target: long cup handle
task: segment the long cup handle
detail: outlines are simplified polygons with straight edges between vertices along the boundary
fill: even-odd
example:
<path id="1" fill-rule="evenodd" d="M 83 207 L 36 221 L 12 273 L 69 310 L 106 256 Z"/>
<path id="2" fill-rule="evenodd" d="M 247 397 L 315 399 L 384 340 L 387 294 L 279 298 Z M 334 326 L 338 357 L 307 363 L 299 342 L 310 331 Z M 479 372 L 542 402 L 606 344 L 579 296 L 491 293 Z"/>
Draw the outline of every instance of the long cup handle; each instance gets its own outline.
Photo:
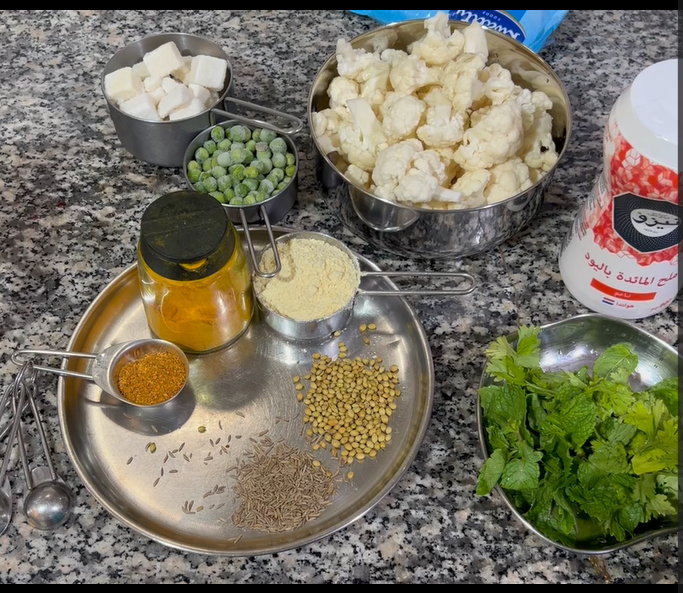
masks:
<path id="1" fill-rule="evenodd" d="M 87 353 L 82 353 L 66 351 L 36 350 L 30 349 L 13 352 L 10 359 L 14 364 L 19 365 L 26 364 L 19 359 L 28 355 L 50 356 L 56 356 L 66 358 L 82 358 L 95 359 L 98 355 Z M 90 381 L 94 381 L 94 376 L 73 371 L 68 371 L 60 368 L 45 366 L 32 365 L 34 370 L 56 374 L 62 376 L 84 379 Z"/>
<path id="2" fill-rule="evenodd" d="M 215 123 L 214 115 L 219 115 L 226 118 L 239 121 L 253 127 L 259 127 L 268 129 L 277 133 L 289 136 L 295 135 L 303 129 L 304 125 L 303 121 L 298 117 L 270 108 L 265 107 L 251 102 L 231 97 L 226 97 L 223 102 L 224 108 L 227 103 L 233 103 L 239 105 L 245 106 L 255 111 L 259 111 L 274 116 L 279 117 L 292 123 L 294 125 L 289 129 L 283 129 L 275 125 L 256 118 L 249 118 L 227 111 L 227 106 L 225 111 L 214 108 L 211 110 L 210 119 L 213 126 Z"/>
<path id="3" fill-rule="evenodd" d="M 275 239 L 269 219 L 267 211 L 265 207 L 261 204 L 260 209 L 261 215 L 265 223 L 270 244 L 273 251 L 275 263 L 275 269 L 271 272 L 264 272 L 259 266 L 254 246 L 251 237 L 245 212 L 243 208 L 239 209 L 242 226 L 250 255 L 254 272 L 259 276 L 265 278 L 271 278 L 277 275 L 281 269 L 281 263 Z"/>
<path id="4" fill-rule="evenodd" d="M 470 274 L 457 272 L 445 272 L 441 273 L 431 272 L 395 272 L 370 271 L 366 272 L 361 272 L 361 276 L 403 277 L 455 278 L 460 278 L 468 282 L 468 285 L 464 288 L 432 290 L 411 289 L 405 290 L 360 290 L 359 293 L 365 295 L 388 296 L 419 295 L 417 296 L 443 296 L 464 295 L 472 293 L 475 290 L 476 284 L 475 278 Z"/>

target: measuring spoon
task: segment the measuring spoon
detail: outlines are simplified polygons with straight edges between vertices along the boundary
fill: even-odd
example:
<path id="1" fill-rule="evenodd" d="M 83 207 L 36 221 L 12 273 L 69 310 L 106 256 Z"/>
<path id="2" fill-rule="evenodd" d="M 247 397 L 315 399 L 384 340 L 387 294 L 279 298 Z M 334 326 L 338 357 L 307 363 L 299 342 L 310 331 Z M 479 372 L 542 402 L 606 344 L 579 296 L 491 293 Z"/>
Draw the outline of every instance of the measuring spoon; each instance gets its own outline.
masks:
<path id="1" fill-rule="evenodd" d="M 11 489 L 9 482 L 6 478 L 6 474 L 9 466 L 12 446 L 18 433 L 21 417 L 20 413 L 16 412 L 11 426 L 10 435 L 0 471 L 0 535 L 4 534 L 10 524 L 13 512 Z M 20 370 L 15 378 L 13 387 L 6 389 L 1 402 L 3 409 L 8 397 L 19 391 L 19 400 L 16 406 L 16 410 L 23 410 L 25 401 L 26 390 L 19 386 L 23 386 L 22 381 L 27 370 L 31 367 L 30 363 L 25 363 Z"/>
<path id="2" fill-rule="evenodd" d="M 34 383 L 27 387 L 22 385 L 22 389 L 28 389 L 28 399 L 37 427 L 49 472 L 49 479 L 36 484 L 33 479 L 33 474 L 30 469 L 27 457 L 22 427 L 19 427 L 18 436 L 19 450 L 26 481 L 27 493 L 24 500 L 23 509 L 28 523 L 35 528 L 44 531 L 56 529 L 67 521 L 71 514 L 72 506 L 72 496 L 71 491 L 65 482 L 59 478 L 52 462 L 46 436 L 35 401 L 36 387 Z"/>
<path id="3" fill-rule="evenodd" d="M 172 343 L 164 340 L 148 338 L 131 341 L 110 346 L 98 354 L 66 351 L 37 350 L 33 349 L 21 350 L 12 354 L 11 359 L 15 364 L 22 364 L 21 358 L 28 356 L 54 356 L 66 358 L 84 358 L 92 360 L 89 374 L 72 371 L 53 367 L 33 365 L 34 370 L 52 373 L 66 377 L 80 378 L 94 383 L 104 391 L 121 401 L 130 405 L 147 408 L 166 403 L 178 395 L 184 387 L 189 373 L 189 364 L 186 355 L 179 347 Z M 173 396 L 158 404 L 138 404 L 125 398 L 118 388 L 118 379 L 121 369 L 128 364 L 145 356 L 154 353 L 172 353 L 179 357 L 184 364 L 186 381 Z"/>

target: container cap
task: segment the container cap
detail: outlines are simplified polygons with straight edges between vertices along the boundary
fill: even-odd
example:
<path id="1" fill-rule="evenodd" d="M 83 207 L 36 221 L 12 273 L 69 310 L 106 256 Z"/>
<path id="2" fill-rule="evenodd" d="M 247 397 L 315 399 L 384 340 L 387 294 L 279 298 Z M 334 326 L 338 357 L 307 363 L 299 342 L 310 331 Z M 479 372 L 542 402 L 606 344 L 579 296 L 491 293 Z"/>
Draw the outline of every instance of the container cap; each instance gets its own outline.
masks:
<path id="1" fill-rule="evenodd" d="M 235 248 L 235 234 L 231 232 L 233 227 L 223 206 L 213 196 L 190 191 L 180 191 L 167 194 L 154 200 L 143 213 L 140 234 L 140 252 L 144 261 L 154 272 L 168 279 L 185 281 L 201 279 L 213 274 L 222 268 L 231 258 Z"/>
<path id="2" fill-rule="evenodd" d="M 650 159 L 677 171 L 678 167 L 678 77 L 679 59 L 671 59 L 653 64 L 641 72 L 632 83 L 630 91 L 630 100 L 632 113 L 638 121 L 626 126 L 623 132 L 636 149 Z"/>

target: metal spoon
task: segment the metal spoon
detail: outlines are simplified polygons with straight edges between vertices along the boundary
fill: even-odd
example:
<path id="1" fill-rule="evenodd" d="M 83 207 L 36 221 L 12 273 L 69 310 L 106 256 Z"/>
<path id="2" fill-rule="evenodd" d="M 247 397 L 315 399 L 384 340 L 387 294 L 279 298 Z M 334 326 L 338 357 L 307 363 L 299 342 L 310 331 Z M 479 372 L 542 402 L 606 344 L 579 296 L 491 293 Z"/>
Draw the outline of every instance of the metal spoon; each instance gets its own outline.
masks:
<path id="1" fill-rule="evenodd" d="M 81 358 L 92 359 L 90 374 L 76 372 L 53 367 L 33 365 L 34 370 L 57 374 L 62 376 L 78 378 L 93 382 L 105 392 L 130 405 L 142 407 L 151 407 L 151 405 L 140 405 L 125 398 L 121 393 L 118 387 L 118 377 L 121 370 L 124 366 L 148 354 L 165 352 L 177 355 L 184 363 L 186 380 L 189 373 L 189 365 L 186 355 L 179 347 L 172 343 L 164 340 L 150 338 L 136 340 L 114 345 L 107 348 L 99 354 L 64 351 L 38 350 L 20 350 L 11 355 L 11 361 L 21 366 L 23 357 L 36 355 L 41 356 L 55 356 L 67 358 Z M 161 403 L 165 404 L 179 394 L 184 387 L 184 383 L 175 395 Z"/>
<path id="2" fill-rule="evenodd" d="M 15 414 L 11 427 L 10 435 L 0 471 L 0 535 L 4 534 L 10 524 L 13 512 L 11 489 L 9 482 L 6 478 L 6 473 L 9 466 L 12 446 L 16 438 L 20 423 L 20 414 Z M 16 408 L 20 410 L 24 409 L 25 395 L 25 389 L 20 389 L 19 387 L 28 368 L 30 368 L 30 364 L 24 364 L 15 378 L 13 386 L 5 390 L 0 405 L 0 410 L 4 409 L 8 397 L 18 391 L 20 392 Z"/>
<path id="3" fill-rule="evenodd" d="M 27 491 L 23 506 L 24 513 L 30 525 L 39 530 L 53 530 L 64 524 L 70 518 L 72 507 L 72 495 L 71 491 L 64 481 L 57 475 L 52 461 L 45 433 L 35 401 L 36 387 L 32 382 L 28 387 L 22 384 L 20 389 L 28 391 L 28 399 L 35 420 L 47 463 L 50 479 L 34 485 L 32 473 L 29 467 L 23 435 L 22 426 L 19 427 L 18 436 L 19 450 L 26 481 Z"/>

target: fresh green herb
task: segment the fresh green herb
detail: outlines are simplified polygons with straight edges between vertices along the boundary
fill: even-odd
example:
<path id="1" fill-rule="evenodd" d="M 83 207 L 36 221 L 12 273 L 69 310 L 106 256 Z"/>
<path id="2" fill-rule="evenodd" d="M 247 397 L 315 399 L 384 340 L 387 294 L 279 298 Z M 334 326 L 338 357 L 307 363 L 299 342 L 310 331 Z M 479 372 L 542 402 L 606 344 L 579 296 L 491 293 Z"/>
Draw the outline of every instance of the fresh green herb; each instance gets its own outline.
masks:
<path id="1" fill-rule="evenodd" d="M 641 526 L 658 517 L 677 516 L 678 498 L 678 377 L 666 379 L 642 392 L 635 392 L 628 383 L 638 364 L 638 358 L 627 343 L 616 344 L 603 352 L 590 369 L 586 366 L 577 371 L 544 372 L 540 365 L 540 328 L 526 326 L 519 329 L 515 347 L 502 337 L 488 346 L 486 372 L 493 381 L 479 390 L 489 455 L 479 473 L 476 493 L 481 496 L 488 495 L 497 483 L 526 519 L 548 538 L 570 546 L 589 540 L 625 541 Z"/>

